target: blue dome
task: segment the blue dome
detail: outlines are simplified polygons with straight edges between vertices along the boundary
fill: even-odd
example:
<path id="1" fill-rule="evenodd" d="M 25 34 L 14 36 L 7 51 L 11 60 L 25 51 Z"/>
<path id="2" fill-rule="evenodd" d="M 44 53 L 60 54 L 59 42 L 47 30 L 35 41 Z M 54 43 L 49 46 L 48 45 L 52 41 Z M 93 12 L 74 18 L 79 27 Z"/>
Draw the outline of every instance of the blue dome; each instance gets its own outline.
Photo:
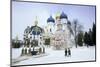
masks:
<path id="1" fill-rule="evenodd" d="M 39 34 L 43 33 L 43 29 L 37 26 L 32 26 L 31 29 L 33 35 L 41 35 Z"/>
<path id="2" fill-rule="evenodd" d="M 67 16 L 63 11 L 60 16 L 60 19 L 65 19 L 63 18 L 68 19 L 68 17 Z"/>
<path id="3" fill-rule="evenodd" d="M 55 21 L 52 17 L 51 15 L 47 20 L 47 22 L 53 22 L 54 24 Z"/>

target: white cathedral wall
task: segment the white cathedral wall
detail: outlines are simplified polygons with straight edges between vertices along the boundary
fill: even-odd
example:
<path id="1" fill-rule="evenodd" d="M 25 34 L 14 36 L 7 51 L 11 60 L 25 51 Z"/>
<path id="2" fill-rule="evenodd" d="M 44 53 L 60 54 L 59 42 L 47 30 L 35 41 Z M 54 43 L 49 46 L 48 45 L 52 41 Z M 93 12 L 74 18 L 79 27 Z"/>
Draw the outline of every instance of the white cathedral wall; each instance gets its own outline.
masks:
<path id="1" fill-rule="evenodd" d="M 65 30 L 66 29 L 64 23 L 66 23 L 67 25 L 68 19 L 61 19 L 61 23 L 63 24 L 63 30 Z"/>
<path id="2" fill-rule="evenodd" d="M 67 25 L 68 20 L 66 19 L 61 19 L 61 21 L 58 20 L 60 19 L 56 20 L 56 26 L 55 24 L 56 30 L 58 29 L 62 29 L 61 28 L 66 31 L 58 31 L 59 32 L 55 31 L 55 36 L 54 34 L 55 40 L 53 40 L 54 47 L 56 48 L 55 44 L 56 45 L 62 46 L 60 47 L 63 48 L 71 48 L 72 46 L 73 36 L 71 36 L 71 34 L 67 26 Z M 63 25 L 61 26 L 57 26 L 57 24 L 58 24 L 61 23 Z M 56 39 L 61 39 L 61 41 L 56 41 Z M 65 22 L 66 24 L 64 24 Z"/>
<path id="3" fill-rule="evenodd" d="M 52 22 L 49 22 L 47 26 L 48 32 L 49 34 L 50 32 L 50 27 L 52 29 L 52 33 L 55 34 L 55 36 L 54 34 L 55 39 L 61 39 L 61 41 L 50 40 L 52 41 L 51 44 L 51 45 L 55 45 L 53 46 L 57 45 L 61 45 L 61 46 L 66 48 L 71 47 L 71 39 L 72 39 L 70 35 L 71 34 L 68 29 L 67 26 L 68 19 L 63 19 L 59 20 L 61 19 L 56 19 L 56 21 L 54 25 Z M 57 32 L 57 29 L 61 29 L 62 27 L 62 30 L 65 30 L 65 32 Z M 62 26 L 57 26 L 57 24 L 62 24 Z M 67 24 L 64 24 L 65 23 Z M 64 34 L 63 35 L 63 33 L 64 33 Z M 59 34 L 61 35 L 58 35 Z"/>
<path id="4" fill-rule="evenodd" d="M 53 34 L 55 31 L 55 24 L 53 22 L 49 22 L 47 25 L 48 32 L 50 33 L 50 29 L 51 29 Z"/>

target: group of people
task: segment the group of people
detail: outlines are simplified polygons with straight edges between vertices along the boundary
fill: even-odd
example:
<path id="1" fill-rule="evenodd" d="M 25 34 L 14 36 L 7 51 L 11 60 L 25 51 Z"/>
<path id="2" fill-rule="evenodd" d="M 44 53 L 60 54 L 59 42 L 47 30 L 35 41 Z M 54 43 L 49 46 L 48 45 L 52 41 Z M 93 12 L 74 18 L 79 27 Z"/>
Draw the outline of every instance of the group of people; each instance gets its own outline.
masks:
<path id="1" fill-rule="evenodd" d="M 71 56 L 71 52 L 70 48 L 67 49 L 66 47 L 65 52 L 65 57 L 68 56 L 68 57 Z"/>
<path id="2" fill-rule="evenodd" d="M 37 49 L 36 50 L 33 46 L 33 48 L 22 48 L 21 56 L 26 55 L 30 55 L 28 56 L 32 55 L 35 55 L 45 53 L 45 48 L 44 47 L 40 47 Z"/>

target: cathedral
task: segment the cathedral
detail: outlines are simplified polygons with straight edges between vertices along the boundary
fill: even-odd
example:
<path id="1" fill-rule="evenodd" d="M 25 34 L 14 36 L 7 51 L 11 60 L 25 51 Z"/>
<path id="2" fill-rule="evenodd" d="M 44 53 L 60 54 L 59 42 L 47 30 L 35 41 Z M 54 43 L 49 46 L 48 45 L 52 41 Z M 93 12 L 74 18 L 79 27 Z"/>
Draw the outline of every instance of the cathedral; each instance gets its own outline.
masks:
<path id="1" fill-rule="evenodd" d="M 31 54 L 35 55 L 45 53 L 45 46 L 51 46 L 54 48 L 52 49 L 59 50 L 73 47 L 71 45 L 70 39 L 71 41 L 71 32 L 72 34 L 71 29 L 71 23 L 68 19 L 67 15 L 63 12 L 60 14 L 61 13 L 57 13 L 55 19 L 51 16 L 47 19 L 47 26 L 46 26 L 43 28 L 42 28 L 38 26 L 38 21 L 36 17 L 36 21 L 35 19 L 34 24 L 35 22 L 34 26 L 27 26 L 27 27 L 24 31 L 23 39 L 24 43 L 24 45 L 22 49 L 22 55 L 31 55 Z"/>
<path id="2" fill-rule="evenodd" d="M 50 45 L 52 45 L 54 49 L 60 50 L 59 49 L 71 48 L 72 46 L 70 41 L 71 37 L 72 32 L 73 34 L 71 27 L 71 23 L 68 19 L 67 15 L 63 12 L 60 14 L 61 13 L 57 13 L 55 18 L 54 20 L 52 16 L 50 16 L 47 20 L 47 25 L 48 23 L 47 28 L 47 32 L 50 39 Z"/>

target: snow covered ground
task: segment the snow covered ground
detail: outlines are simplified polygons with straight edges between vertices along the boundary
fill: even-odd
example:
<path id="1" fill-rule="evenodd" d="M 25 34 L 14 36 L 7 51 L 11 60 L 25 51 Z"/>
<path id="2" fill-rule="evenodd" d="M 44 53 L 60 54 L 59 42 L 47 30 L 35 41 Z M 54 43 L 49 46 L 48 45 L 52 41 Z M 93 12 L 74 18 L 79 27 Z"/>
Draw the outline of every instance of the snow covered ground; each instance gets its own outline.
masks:
<path id="1" fill-rule="evenodd" d="M 46 54 L 45 52 L 46 55 L 39 57 L 33 57 L 35 56 L 28 57 L 28 59 L 21 61 L 20 61 L 16 63 L 11 64 L 14 65 L 23 65 L 38 64 L 53 63 L 67 62 L 71 62 L 86 61 L 94 61 L 95 59 L 95 47 L 88 47 L 90 48 L 84 47 L 80 47 L 76 48 L 75 47 L 71 48 L 71 53 L 72 51 L 71 55 L 72 53 L 71 57 L 65 57 L 64 54 L 64 50 L 54 50 L 51 48 L 46 48 Z M 17 49 L 14 49 L 13 47 L 12 52 L 12 59 L 15 59 L 19 57 L 21 52 L 21 48 Z"/>

